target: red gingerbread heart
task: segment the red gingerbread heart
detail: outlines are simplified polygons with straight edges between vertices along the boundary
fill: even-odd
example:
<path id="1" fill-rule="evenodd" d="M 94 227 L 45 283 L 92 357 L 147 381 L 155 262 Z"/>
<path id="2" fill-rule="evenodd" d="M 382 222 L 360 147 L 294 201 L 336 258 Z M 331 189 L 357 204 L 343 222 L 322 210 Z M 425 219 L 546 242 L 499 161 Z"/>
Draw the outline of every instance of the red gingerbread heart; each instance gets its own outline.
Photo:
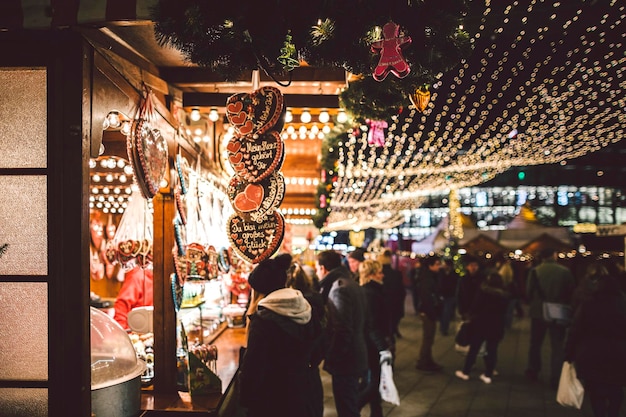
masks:
<path id="1" fill-rule="evenodd" d="M 243 108 L 243 103 L 241 102 L 234 102 L 227 105 L 227 112 L 230 113 L 236 114 L 240 112 Z"/>
<path id="2" fill-rule="evenodd" d="M 260 205 L 262 201 L 264 196 L 264 192 L 263 187 L 257 184 L 249 184 L 245 189 L 244 193 L 249 200 L 256 202 Z"/>
<path id="3" fill-rule="evenodd" d="M 235 213 L 228 219 L 227 226 L 229 233 L 228 235 L 233 249 L 241 258 L 253 264 L 269 258 L 277 251 L 281 244 L 284 236 L 284 218 L 279 212 L 275 211 L 263 219 L 260 223 L 247 221 Z M 232 238 L 233 235 L 239 236 L 236 238 Z"/>
<path id="4" fill-rule="evenodd" d="M 278 208 L 284 198 L 285 192 L 285 188 L 284 179 L 280 171 L 275 171 L 272 175 L 264 179 L 258 183 L 252 183 L 244 179 L 238 175 L 232 177 L 227 189 L 227 193 L 234 210 L 243 218 L 247 221 L 261 222 L 265 217 Z"/>
<path id="5" fill-rule="evenodd" d="M 231 114 L 227 114 L 228 119 L 232 122 L 231 123 L 237 126 L 241 126 L 246 121 L 247 115 L 245 112 L 240 112 L 238 113 L 233 115 Z"/>
<path id="6" fill-rule="evenodd" d="M 283 162 L 285 153 L 284 142 L 277 131 L 273 130 L 258 136 L 254 139 L 249 136 L 244 137 L 234 136 L 228 143 L 227 148 L 229 155 L 228 159 L 236 173 L 248 181 L 257 183 L 270 176 L 275 171 L 279 169 Z"/>
<path id="7" fill-rule="evenodd" d="M 231 153 L 236 153 L 241 147 L 241 142 L 239 141 L 229 141 L 229 142 L 226 147 L 227 151 Z"/>
<path id="8" fill-rule="evenodd" d="M 233 203 L 234 208 L 239 211 L 245 213 L 253 211 L 259 209 L 263 200 L 264 195 L 264 191 L 263 187 L 257 184 L 248 184 L 245 188 L 245 190 L 237 195 L 234 200 Z"/>
<path id="9" fill-rule="evenodd" d="M 239 164 L 242 160 L 244 157 L 245 156 L 241 153 L 237 152 L 238 153 L 235 153 L 228 158 L 231 163 L 233 166 Z"/>
<path id="10" fill-rule="evenodd" d="M 234 110 L 241 108 L 239 113 L 227 111 L 227 116 L 233 125 L 235 130 L 239 135 L 262 134 L 271 129 L 278 131 L 282 130 L 284 122 L 284 115 L 285 109 L 283 96 L 281 92 L 277 87 L 265 86 L 251 93 L 238 93 L 229 97 L 227 101 L 227 108 Z M 241 118 L 243 113 L 246 118 Z"/>

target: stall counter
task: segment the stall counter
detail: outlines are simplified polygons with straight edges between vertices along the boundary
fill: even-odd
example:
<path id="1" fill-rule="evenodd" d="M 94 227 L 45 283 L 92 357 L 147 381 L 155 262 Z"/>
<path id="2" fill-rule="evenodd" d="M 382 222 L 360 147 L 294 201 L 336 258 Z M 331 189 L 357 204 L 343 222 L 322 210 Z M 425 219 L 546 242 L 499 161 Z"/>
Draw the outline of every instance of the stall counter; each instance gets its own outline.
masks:
<path id="1" fill-rule="evenodd" d="M 223 393 L 231 381 L 239 365 L 240 348 L 245 345 L 245 328 L 227 328 L 210 343 L 217 346 L 218 351 L 217 368 L 217 373 L 222 382 L 222 394 L 216 394 L 212 396 L 199 399 L 195 398 L 193 400 L 188 392 L 180 392 L 173 394 L 157 394 L 151 391 L 142 391 L 141 405 L 142 417 L 158 417 L 169 412 L 186 412 L 191 416 L 195 415 L 202 416 L 211 416 L 216 415 L 216 409 Z"/>

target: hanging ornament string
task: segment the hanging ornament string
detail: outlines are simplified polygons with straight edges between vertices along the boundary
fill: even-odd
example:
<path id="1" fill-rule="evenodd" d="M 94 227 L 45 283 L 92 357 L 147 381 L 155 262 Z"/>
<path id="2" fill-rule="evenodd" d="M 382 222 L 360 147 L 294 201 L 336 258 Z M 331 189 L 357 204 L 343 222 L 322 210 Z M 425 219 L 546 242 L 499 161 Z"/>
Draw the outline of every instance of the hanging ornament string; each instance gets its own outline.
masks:
<path id="1" fill-rule="evenodd" d="M 368 137 L 367 139 L 369 144 L 377 146 L 385 146 L 385 136 L 384 129 L 388 127 L 388 123 L 383 120 L 370 120 L 366 120 L 369 127 Z"/>

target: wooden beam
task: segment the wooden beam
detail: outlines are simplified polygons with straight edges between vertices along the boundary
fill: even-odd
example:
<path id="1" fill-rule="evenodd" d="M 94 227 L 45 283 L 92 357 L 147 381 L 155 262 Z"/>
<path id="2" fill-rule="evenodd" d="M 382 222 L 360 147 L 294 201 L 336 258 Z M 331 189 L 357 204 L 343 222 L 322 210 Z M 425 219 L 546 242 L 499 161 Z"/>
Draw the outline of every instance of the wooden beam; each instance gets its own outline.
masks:
<path id="1" fill-rule="evenodd" d="M 178 85 L 210 84 L 213 83 L 224 83 L 224 78 L 218 74 L 206 68 L 194 66 L 186 67 L 164 67 L 160 68 L 160 75 L 169 82 Z M 345 83 L 346 78 L 344 69 L 336 68 L 299 67 L 295 69 L 289 74 L 280 74 L 275 77 L 282 82 L 287 82 L 291 79 L 292 82 L 336 82 Z M 251 83 L 252 77 L 252 71 L 243 74 L 235 81 L 247 82 Z M 272 78 L 261 72 L 260 77 L 260 82 L 273 82 Z"/>
<path id="2" fill-rule="evenodd" d="M 295 94 L 284 94 L 284 100 L 286 107 L 299 107 L 322 108 L 339 108 L 339 101 L 337 95 L 317 95 Z M 233 94 L 230 93 L 183 93 L 183 107 L 225 107 L 227 99 Z"/>

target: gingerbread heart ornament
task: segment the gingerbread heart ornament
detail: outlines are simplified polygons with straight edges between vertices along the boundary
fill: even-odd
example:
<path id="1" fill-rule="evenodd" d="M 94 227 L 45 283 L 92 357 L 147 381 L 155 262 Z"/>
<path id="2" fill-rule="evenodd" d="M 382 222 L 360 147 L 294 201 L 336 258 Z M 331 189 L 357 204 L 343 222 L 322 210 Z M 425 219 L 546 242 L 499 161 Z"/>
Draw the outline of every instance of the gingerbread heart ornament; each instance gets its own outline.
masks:
<path id="1" fill-rule="evenodd" d="M 260 222 L 264 221 L 265 217 L 280 206 L 284 198 L 285 192 L 285 185 L 284 178 L 281 172 L 275 171 L 273 174 L 258 183 L 252 183 L 237 175 L 231 178 L 227 191 L 230 201 L 234 209 L 239 215 L 247 220 L 255 222 Z"/>
<path id="2" fill-rule="evenodd" d="M 251 93 L 238 93 L 231 96 L 227 99 L 226 110 L 226 116 L 239 136 L 262 134 L 273 128 L 278 131 L 282 130 L 284 123 L 284 115 L 285 109 L 283 96 L 281 92 L 277 87 L 266 86 L 258 89 Z"/>
<path id="3" fill-rule="evenodd" d="M 254 264 L 270 257 L 277 251 L 281 244 L 284 236 L 284 218 L 279 212 L 275 211 L 259 223 L 245 220 L 236 213 L 230 216 L 227 223 L 228 233 L 228 237 L 233 249 L 243 259 Z"/>
<path id="4" fill-rule="evenodd" d="M 277 131 L 272 130 L 254 139 L 250 136 L 242 137 L 234 136 L 229 142 L 226 148 L 229 154 L 228 158 L 229 162 L 238 175 L 251 182 L 258 182 L 269 176 L 281 167 L 284 157 L 285 150 L 284 143 L 280 135 Z"/>

